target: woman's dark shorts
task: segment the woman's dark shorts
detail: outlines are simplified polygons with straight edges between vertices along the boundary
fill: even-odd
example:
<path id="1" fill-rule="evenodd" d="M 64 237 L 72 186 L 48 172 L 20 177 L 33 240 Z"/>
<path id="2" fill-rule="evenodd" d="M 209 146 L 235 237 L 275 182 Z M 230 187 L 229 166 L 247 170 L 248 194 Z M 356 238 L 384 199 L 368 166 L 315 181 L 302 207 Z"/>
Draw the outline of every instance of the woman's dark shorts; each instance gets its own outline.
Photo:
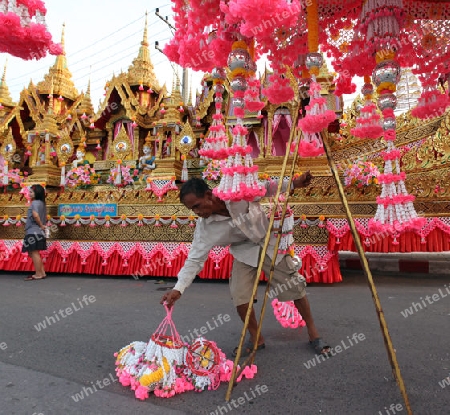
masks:
<path id="1" fill-rule="evenodd" d="M 47 248 L 46 239 L 44 235 L 40 234 L 27 234 L 24 239 L 22 248 L 22 252 L 40 251 L 48 249 Z"/>

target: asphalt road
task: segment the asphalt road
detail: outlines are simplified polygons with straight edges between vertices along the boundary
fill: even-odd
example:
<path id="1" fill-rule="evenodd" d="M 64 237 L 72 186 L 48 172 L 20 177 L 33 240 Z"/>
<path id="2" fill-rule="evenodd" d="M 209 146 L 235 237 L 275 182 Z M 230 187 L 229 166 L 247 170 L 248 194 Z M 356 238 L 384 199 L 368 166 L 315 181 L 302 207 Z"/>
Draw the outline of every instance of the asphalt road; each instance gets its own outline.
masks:
<path id="1" fill-rule="evenodd" d="M 107 414 L 263 414 L 320 414 L 324 415 L 363 414 L 385 415 L 406 414 L 404 402 L 392 375 L 370 292 L 362 275 L 354 274 L 345 277 L 343 283 L 330 286 L 310 286 L 307 290 L 317 325 L 323 337 L 334 346 L 341 346 L 335 356 L 327 360 L 308 364 L 315 356 L 308 344 L 306 330 L 285 329 L 280 326 L 269 306 L 263 329 L 267 348 L 257 353 L 258 372 L 254 379 L 244 380 L 236 386 L 229 406 L 224 400 L 227 384 L 222 384 L 217 391 L 189 392 L 167 399 L 151 397 L 144 402 L 136 400 L 133 392 L 114 381 L 114 353 L 133 340 L 146 341 L 164 317 L 164 309 L 158 302 L 164 291 L 173 285 L 174 281 L 169 279 L 162 285 L 154 279 L 136 281 L 131 278 L 103 277 L 50 276 L 44 281 L 23 282 L 24 274 L 4 274 L 0 275 L 0 414 L 36 415 Z M 450 293 L 448 279 L 412 279 L 404 277 L 375 277 L 378 291 L 414 414 L 450 414 L 450 385 L 441 388 L 442 381 L 450 375 Z M 238 343 L 241 325 L 230 300 L 227 282 L 195 282 L 176 305 L 173 317 L 181 336 L 205 326 L 215 327 L 204 336 L 216 342 L 228 356 Z M 421 310 L 417 304 L 411 315 L 404 317 L 401 312 L 412 306 L 412 302 L 423 304 Z M 56 319 L 55 312 L 68 308 L 73 310 L 70 315 Z M 229 321 L 215 326 L 219 314 L 231 316 Z M 75 402 L 75 397 L 88 387 L 92 390 Z M 35 329 L 43 320 L 52 322 L 45 328 Z M 92 384 L 99 385 L 96 392 L 92 388 Z M 258 292 L 261 300 L 264 287 Z M 259 311 L 261 301 L 255 306 Z"/>

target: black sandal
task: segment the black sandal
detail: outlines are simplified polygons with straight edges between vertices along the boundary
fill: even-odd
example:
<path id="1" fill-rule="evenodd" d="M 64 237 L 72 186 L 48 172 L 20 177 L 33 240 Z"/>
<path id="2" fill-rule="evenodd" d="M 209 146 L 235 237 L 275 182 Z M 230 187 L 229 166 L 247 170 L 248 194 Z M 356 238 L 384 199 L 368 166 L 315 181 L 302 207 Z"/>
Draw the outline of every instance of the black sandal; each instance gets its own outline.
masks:
<path id="1" fill-rule="evenodd" d="M 253 351 L 254 345 L 249 341 L 247 341 L 244 345 L 243 349 L 242 350 L 241 357 L 245 357 L 249 356 L 252 351 Z M 265 343 L 261 343 L 263 344 L 258 345 L 256 351 L 262 350 L 265 349 Z M 233 350 L 232 355 L 234 357 L 238 356 L 237 355 L 238 347 L 237 347 Z"/>
<path id="2" fill-rule="evenodd" d="M 326 357 L 331 355 L 331 346 L 330 346 L 325 342 L 324 342 L 322 338 L 318 338 L 314 340 L 309 342 L 311 346 L 318 355 L 322 355 Z"/>

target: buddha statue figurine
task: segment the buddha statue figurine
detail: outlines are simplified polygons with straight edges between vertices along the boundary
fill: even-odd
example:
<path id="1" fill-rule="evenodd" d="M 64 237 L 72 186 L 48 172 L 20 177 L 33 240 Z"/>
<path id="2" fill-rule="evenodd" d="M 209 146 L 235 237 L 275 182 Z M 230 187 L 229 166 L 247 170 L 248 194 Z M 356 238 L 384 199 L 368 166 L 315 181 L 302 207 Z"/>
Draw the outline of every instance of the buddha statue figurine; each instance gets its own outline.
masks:
<path id="1" fill-rule="evenodd" d="M 148 139 L 146 139 L 146 142 L 143 147 L 143 154 L 144 155 L 139 158 L 139 168 L 142 172 L 145 175 L 149 175 L 156 167 L 155 160 L 155 156 L 152 156 L 152 150 Z"/>
<path id="2" fill-rule="evenodd" d="M 80 145 L 77 150 L 76 153 L 76 158 L 72 163 L 72 168 L 76 169 L 74 168 L 80 167 L 87 164 L 90 164 L 88 160 L 85 157 L 86 154 L 84 146 L 82 146 Z"/>
<path id="3" fill-rule="evenodd" d="M 43 143 L 39 146 L 38 154 L 38 158 L 36 164 L 36 166 L 44 166 L 46 163 L 46 149 L 45 142 L 41 142 Z"/>

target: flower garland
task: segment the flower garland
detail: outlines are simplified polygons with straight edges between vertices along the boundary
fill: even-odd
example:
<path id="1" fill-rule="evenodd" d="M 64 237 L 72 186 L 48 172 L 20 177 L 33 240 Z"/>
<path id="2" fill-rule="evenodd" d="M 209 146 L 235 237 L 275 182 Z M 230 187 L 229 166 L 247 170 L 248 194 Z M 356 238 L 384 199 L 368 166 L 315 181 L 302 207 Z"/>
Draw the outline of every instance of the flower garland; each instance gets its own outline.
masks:
<path id="1" fill-rule="evenodd" d="M 169 226 L 173 228 L 177 228 L 183 226 L 196 227 L 197 218 L 191 214 L 189 217 L 181 217 L 174 215 L 167 217 L 163 217 L 157 213 L 154 217 L 144 217 L 141 213 L 134 217 L 123 214 L 114 218 L 107 214 L 103 217 L 98 217 L 93 215 L 83 216 L 77 214 L 71 217 L 64 215 L 57 217 L 49 217 L 48 226 L 55 225 L 62 227 L 69 225 L 78 227 L 88 225 L 89 227 L 102 226 L 109 227 L 112 225 L 126 226 L 130 225 L 159 227 L 164 226 Z M 323 229 L 325 221 L 325 216 L 321 215 L 318 219 L 307 219 L 306 215 L 302 214 L 299 218 L 293 220 L 292 228 L 298 226 L 305 228 L 309 226 L 317 226 Z M 11 225 L 20 226 L 26 223 L 26 218 L 19 215 L 14 219 L 6 215 L 0 219 L 0 225 L 7 226 Z M 26 186 L 22 189 L 28 189 Z"/>
<path id="2" fill-rule="evenodd" d="M 71 188 L 83 187 L 97 184 L 99 183 L 100 175 L 96 173 L 94 168 L 87 164 L 71 169 L 66 175 L 65 181 L 67 186 Z"/>
<path id="3" fill-rule="evenodd" d="M 202 176 L 204 180 L 213 181 L 219 180 L 221 177 L 221 170 L 224 166 L 226 161 L 222 160 L 211 160 L 204 169 L 202 173 Z"/>
<path id="4" fill-rule="evenodd" d="M 116 357 L 116 373 L 120 383 L 134 391 L 137 399 L 144 400 L 149 398 L 149 392 L 154 392 L 155 397 L 168 398 L 192 390 L 199 392 L 206 390 L 217 389 L 222 381 L 229 381 L 234 363 L 226 359 L 225 354 L 218 348 L 217 344 L 200 337 L 194 340 L 191 345 L 182 342 L 171 316 L 173 309 L 166 308 L 167 315 L 152 335 L 148 343 L 136 341 L 129 344 L 113 355 Z M 257 367 L 253 365 L 245 368 L 242 374 L 236 381 L 240 381 L 242 377 L 253 378 L 257 371 Z"/>
<path id="5" fill-rule="evenodd" d="M 356 186 L 357 188 L 361 188 L 366 187 L 372 185 L 376 185 L 379 183 L 379 179 L 380 173 L 376 165 L 371 162 L 367 161 L 358 161 L 354 163 L 347 165 L 344 171 L 344 183 L 346 187 Z"/>
<path id="6" fill-rule="evenodd" d="M 291 328 L 293 329 L 306 326 L 306 322 L 305 322 L 295 306 L 293 301 L 281 302 L 277 300 L 279 299 L 275 299 L 271 302 L 274 312 L 274 314 L 278 322 L 285 328 Z"/>
<path id="7" fill-rule="evenodd" d="M 118 164 L 115 168 L 111 169 L 110 174 L 107 180 L 107 183 L 112 184 L 118 187 L 121 187 L 133 184 L 134 183 L 139 180 L 139 170 L 135 169 L 131 170 L 131 167 L 122 164 Z M 120 175 L 120 178 L 117 176 Z"/>
<path id="8" fill-rule="evenodd" d="M 0 171 L 0 187 L 5 186 L 10 186 L 15 189 L 17 189 L 22 186 L 21 185 L 24 179 L 23 174 L 20 170 L 21 169 L 10 169 L 6 175 L 5 176 L 4 172 Z"/>

